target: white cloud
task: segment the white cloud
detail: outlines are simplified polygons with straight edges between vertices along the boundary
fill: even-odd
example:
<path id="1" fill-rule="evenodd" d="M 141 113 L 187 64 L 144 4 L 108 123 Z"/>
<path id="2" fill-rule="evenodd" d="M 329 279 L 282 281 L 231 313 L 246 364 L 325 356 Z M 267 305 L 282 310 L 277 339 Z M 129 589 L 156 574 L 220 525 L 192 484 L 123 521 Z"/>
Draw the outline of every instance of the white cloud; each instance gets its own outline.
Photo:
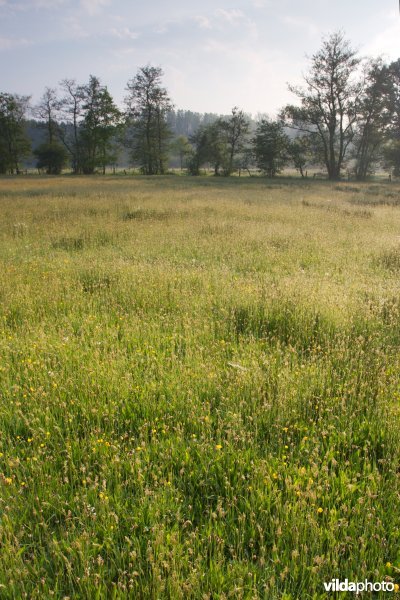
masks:
<path id="1" fill-rule="evenodd" d="M 285 15 L 282 19 L 283 23 L 288 26 L 294 29 L 305 31 L 308 35 L 312 37 L 320 35 L 320 28 L 315 25 L 312 21 L 303 17 Z"/>
<path id="2" fill-rule="evenodd" d="M 204 16 L 199 15 L 194 18 L 195 22 L 199 25 L 200 28 L 205 29 L 212 29 L 212 25 L 210 19 Z"/>
<path id="3" fill-rule="evenodd" d="M 21 11 L 25 12 L 38 9 L 56 9 L 60 7 L 65 4 L 67 0 L 25 0 L 10 2 L 7 0 L 0 0 L 0 6 L 3 6 L 8 9 L 11 13 L 15 11 L 21 12 Z"/>
<path id="4" fill-rule="evenodd" d="M 84 10 L 86 12 L 91 16 L 93 16 L 101 13 L 104 7 L 107 6 L 110 2 L 110 0 L 81 0 L 81 6 Z"/>
<path id="5" fill-rule="evenodd" d="M 200 29 L 204 29 L 209 30 L 217 28 L 221 29 L 221 25 L 226 27 L 226 23 L 232 24 L 236 24 L 238 21 L 248 23 L 248 19 L 241 10 L 235 9 L 224 9 L 220 8 L 208 14 L 200 14 L 191 18 L 198 25 Z"/>
<path id="6" fill-rule="evenodd" d="M 396 11 L 393 11 L 390 15 L 386 15 L 389 24 L 381 28 L 380 32 L 371 39 L 369 43 L 362 48 L 363 53 L 375 56 L 380 56 L 382 55 L 390 60 L 397 59 L 399 55 L 399 29 L 400 29 L 398 21 L 399 17 Z"/>
<path id="7" fill-rule="evenodd" d="M 18 47 L 25 46 L 29 45 L 30 43 L 27 39 L 23 38 L 9 38 L 1 36 L 0 37 L 0 51 L 2 50 L 6 50 L 12 48 Z"/>
<path id="8" fill-rule="evenodd" d="M 111 34 L 119 39 L 126 40 L 134 40 L 138 38 L 139 34 L 130 30 L 127 26 L 122 28 L 112 28 L 111 30 Z"/>
<path id="9" fill-rule="evenodd" d="M 85 28 L 84 28 L 82 23 L 82 19 L 77 16 L 72 16 L 70 17 L 66 17 L 63 21 L 64 26 L 65 34 L 68 38 L 77 39 L 83 39 L 89 37 L 90 35 L 89 31 Z"/>
<path id="10" fill-rule="evenodd" d="M 235 9 L 226 10 L 224 9 L 218 9 L 215 14 L 219 16 L 230 23 L 232 23 L 238 20 L 239 19 L 241 20 L 244 16 L 243 12 L 239 10 Z"/>
<path id="11" fill-rule="evenodd" d="M 47 8 L 52 9 L 64 5 L 66 0 L 34 0 L 33 4 L 34 4 L 35 8 Z"/>

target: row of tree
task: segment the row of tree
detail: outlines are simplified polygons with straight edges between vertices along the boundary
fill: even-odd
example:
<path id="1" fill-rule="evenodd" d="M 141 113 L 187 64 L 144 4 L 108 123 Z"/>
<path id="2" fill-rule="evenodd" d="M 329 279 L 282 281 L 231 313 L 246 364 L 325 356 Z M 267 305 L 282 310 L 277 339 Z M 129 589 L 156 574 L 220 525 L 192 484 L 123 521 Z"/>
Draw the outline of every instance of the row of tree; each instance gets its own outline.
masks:
<path id="1" fill-rule="evenodd" d="M 297 103 L 283 107 L 275 120 L 260 117 L 256 123 L 235 106 L 229 116 L 202 118 L 198 115 L 193 126 L 193 113 L 190 120 L 184 111 L 174 111 L 172 102 L 162 82 L 162 69 L 150 66 L 142 67 L 128 83 L 124 110 L 118 108 L 106 86 L 94 75 L 83 85 L 67 79 L 61 82 L 59 91 L 47 87 L 39 103 L 30 110 L 45 130 L 45 139 L 34 151 L 38 167 L 50 174 L 59 174 L 68 162 L 75 174 L 90 174 L 116 163 L 120 146 L 127 149 L 131 163 L 147 175 L 162 174 L 167 171 L 171 150 L 179 157 L 180 166 L 196 176 L 206 167 L 211 167 L 216 175 L 228 176 L 236 171 L 257 169 L 271 178 L 291 163 L 304 177 L 308 166 L 323 165 L 330 180 L 340 179 L 344 167 L 362 181 L 379 165 L 390 169 L 394 175 L 400 175 L 400 59 L 387 65 L 380 59 L 361 60 L 340 31 L 323 40 L 320 50 L 312 58 L 303 86 L 290 88 L 297 98 Z M 0 173 L 19 173 L 22 158 L 31 152 L 25 129 L 30 97 L 0 92 Z M 182 133 L 174 138 L 171 129 L 178 122 Z"/>

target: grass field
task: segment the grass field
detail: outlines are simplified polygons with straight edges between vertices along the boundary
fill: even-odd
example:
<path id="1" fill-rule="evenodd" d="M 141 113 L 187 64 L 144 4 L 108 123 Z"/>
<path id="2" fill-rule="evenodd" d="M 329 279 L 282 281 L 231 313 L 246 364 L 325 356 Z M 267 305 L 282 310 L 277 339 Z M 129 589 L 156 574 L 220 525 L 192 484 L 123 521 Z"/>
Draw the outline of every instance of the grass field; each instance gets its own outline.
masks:
<path id="1" fill-rule="evenodd" d="M 314 182 L 279 179 L 273 182 L 259 178 L 30 178 L 0 179 L 0 598 L 165 599 L 326 599 L 323 582 L 338 579 L 400 582 L 399 456 L 400 452 L 400 185 Z"/>

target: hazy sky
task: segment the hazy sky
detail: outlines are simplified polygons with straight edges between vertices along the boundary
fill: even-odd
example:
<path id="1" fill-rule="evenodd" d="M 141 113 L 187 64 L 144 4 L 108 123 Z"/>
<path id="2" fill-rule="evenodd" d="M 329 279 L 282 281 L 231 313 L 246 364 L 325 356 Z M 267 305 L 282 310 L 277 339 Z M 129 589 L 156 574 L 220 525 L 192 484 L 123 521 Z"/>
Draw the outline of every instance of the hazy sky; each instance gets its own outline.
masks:
<path id="1" fill-rule="evenodd" d="M 202 112 L 228 113 L 234 104 L 251 113 L 266 112 L 273 116 L 280 106 L 291 99 L 286 83 L 300 83 L 302 72 L 307 71 L 307 57 L 320 47 L 321 37 L 341 28 L 362 55 L 385 55 L 389 59 L 400 58 L 400 18 L 397 0 L 277 0 L 239 0 L 232 2 L 221 0 L 41 0 L 0 0 L 0 91 L 33 94 L 33 101 L 37 101 L 46 86 L 54 87 L 65 77 L 76 78 L 79 83 L 87 82 L 89 74 L 97 75 L 108 87 L 118 102 L 123 100 L 126 82 L 133 77 L 139 67 L 149 63 L 164 68 L 164 82 L 176 106 Z"/>

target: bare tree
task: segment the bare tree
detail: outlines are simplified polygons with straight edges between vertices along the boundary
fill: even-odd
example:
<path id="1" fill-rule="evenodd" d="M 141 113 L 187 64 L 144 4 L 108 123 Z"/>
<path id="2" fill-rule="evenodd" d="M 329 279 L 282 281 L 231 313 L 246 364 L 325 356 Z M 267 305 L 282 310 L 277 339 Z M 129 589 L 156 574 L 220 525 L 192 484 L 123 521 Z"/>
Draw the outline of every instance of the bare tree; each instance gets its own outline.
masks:
<path id="1" fill-rule="evenodd" d="M 44 94 L 37 105 L 33 109 L 33 115 L 43 121 L 47 131 L 47 141 L 50 145 L 55 141 L 57 136 L 59 112 L 62 104 L 59 98 L 58 98 L 56 89 L 52 88 L 46 87 Z"/>
<path id="2" fill-rule="evenodd" d="M 84 91 L 83 86 L 77 84 L 75 80 L 71 79 L 64 79 L 60 84 L 65 94 L 61 102 L 61 114 L 62 122 L 60 126 L 60 137 L 71 157 L 73 172 L 76 174 L 82 171 L 81 148 L 79 134 L 79 127 L 81 118 L 84 95 Z"/>

